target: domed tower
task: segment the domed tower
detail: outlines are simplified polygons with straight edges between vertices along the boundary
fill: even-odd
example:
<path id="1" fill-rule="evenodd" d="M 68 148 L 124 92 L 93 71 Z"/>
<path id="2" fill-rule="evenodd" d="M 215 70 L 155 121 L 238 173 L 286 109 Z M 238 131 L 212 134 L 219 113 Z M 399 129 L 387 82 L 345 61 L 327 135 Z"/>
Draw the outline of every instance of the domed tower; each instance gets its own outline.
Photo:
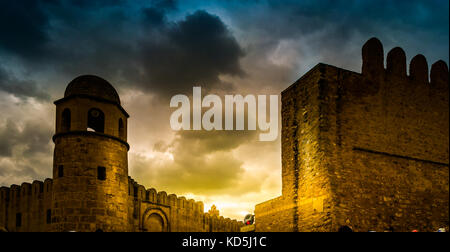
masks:
<path id="1" fill-rule="evenodd" d="M 128 165 L 127 155 L 129 148 L 127 141 L 127 112 L 122 108 L 118 94 L 111 84 L 99 77 L 90 75 L 85 75 L 76 78 L 70 82 L 65 91 L 64 98 L 55 101 L 56 109 L 56 132 L 53 138 L 55 144 L 53 170 L 53 197 L 52 230 L 57 231 L 127 231 Z"/>

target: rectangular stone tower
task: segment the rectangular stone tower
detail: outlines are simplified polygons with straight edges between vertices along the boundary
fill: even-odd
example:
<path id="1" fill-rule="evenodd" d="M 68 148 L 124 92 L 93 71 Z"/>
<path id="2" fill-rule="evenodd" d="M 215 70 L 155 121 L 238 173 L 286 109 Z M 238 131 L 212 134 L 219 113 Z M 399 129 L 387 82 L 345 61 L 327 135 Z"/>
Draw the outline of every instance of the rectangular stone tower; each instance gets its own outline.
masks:
<path id="1" fill-rule="evenodd" d="M 424 56 L 418 55 L 411 60 L 408 77 L 406 73 L 406 56 L 402 49 L 397 47 L 389 52 L 385 70 L 382 44 L 376 39 L 371 39 L 364 45 L 362 74 L 320 63 L 282 93 L 282 196 L 257 205 L 255 209 L 257 231 L 336 231 L 343 227 L 349 227 L 355 231 L 410 231 L 416 229 L 420 231 L 435 231 L 442 226 L 448 229 L 449 213 L 449 110 L 448 67 L 443 61 L 436 62 L 431 69 L 431 82 L 428 78 L 428 66 Z"/>

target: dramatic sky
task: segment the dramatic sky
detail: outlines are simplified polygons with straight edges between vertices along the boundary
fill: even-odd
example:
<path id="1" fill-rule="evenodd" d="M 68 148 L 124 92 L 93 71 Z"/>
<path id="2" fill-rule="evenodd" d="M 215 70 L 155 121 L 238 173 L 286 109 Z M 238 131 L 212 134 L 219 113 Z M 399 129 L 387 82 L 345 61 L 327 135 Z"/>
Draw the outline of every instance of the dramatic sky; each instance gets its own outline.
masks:
<path id="1" fill-rule="evenodd" d="M 128 133 L 131 148 L 129 152 L 129 173 L 136 180 L 147 187 L 204 201 L 206 211 L 214 202 L 224 216 L 242 219 L 244 214 L 253 211 L 255 204 L 281 195 L 281 183 L 280 138 L 273 142 L 259 142 L 257 131 L 230 132 L 174 132 L 169 125 L 170 112 L 169 101 L 173 95 L 181 93 L 191 95 L 193 85 L 201 85 L 204 93 L 222 94 L 278 94 L 317 63 L 323 62 L 359 72 L 361 65 L 360 49 L 364 42 L 375 35 L 384 43 L 385 52 L 396 46 L 401 46 L 406 52 L 408 60 L 420 53 L 426 56 L 430 65 L 440 59 L 449 61 L 449 1 L 390 1 L 386 0 L 368 1 L 333 0 L 325 1 L 236 0 L 222 1 L 178 0 L 30 0 L 22 1 L 0 0 L 0 185 L 6 186 L 51 177 L 55 108 L 52 102 L 62 97 L 66 86 L 74 78 L 83 74 L 96 74 L 110 81 L 118 90 L 123 106 L 130 114 Z"/>

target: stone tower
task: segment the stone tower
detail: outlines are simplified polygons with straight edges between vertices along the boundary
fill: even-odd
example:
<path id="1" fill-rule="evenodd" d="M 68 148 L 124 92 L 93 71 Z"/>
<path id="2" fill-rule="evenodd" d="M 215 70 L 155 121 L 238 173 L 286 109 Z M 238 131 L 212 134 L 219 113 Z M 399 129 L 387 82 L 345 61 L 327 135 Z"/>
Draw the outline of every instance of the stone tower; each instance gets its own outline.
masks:
<path id="1" fill-rule="evenodd" d="M 375 37 L 366 42 L 362 48 L 362 72 L 358 73 L 329 65 L 320 63 L 282 92 L 282 141 L 282 196 L 259 204 L 255 207 L 256 231 L 339 231 L 351 229 L 355 231 L 436 231 L 440 228 L 449 228 L 449 74 L 447 65 L 443 60 L 432 63 L 430 70 L 425 56 L 419 54 L 411 58 L 408 70 L 406 52 L 399 47 L 393 48 L 385 55 L 382 43 Z"/>
<path id="2" fill-rule="evenodd" d="M 55 101 L 56 109 L 56 132 L 53 138 L 55 144 L 53 170 L 52 225 L 52 230 L 57 231 L 127 231 L 128 210 L 127 206 L 128 194 L 128 166 L 127 155 L 129 148 L 127 141 L 127 120 L 129 116 L 120 103 L 120 99 L 116 91 L 110 83 L 100 77 L 88 75 L 84 75 L 76 78 L 70 82 L 65 91 L 64 98 Z"/>

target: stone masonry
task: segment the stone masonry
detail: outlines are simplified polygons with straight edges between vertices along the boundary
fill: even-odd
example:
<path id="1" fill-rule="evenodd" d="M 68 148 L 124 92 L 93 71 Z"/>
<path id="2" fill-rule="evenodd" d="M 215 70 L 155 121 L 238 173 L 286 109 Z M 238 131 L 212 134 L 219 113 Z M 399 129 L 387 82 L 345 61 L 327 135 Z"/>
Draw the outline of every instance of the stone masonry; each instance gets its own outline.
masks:
<path id="1" fill-rule="evenodd" d="M 53 170 L 53 179 L 47 179 L 43 182 L 24 183 L 20 186 L 0 187 L 0 229 L 4 231 L 20 232 L 33 231 L 126 231 L 138 232 L 143 231 L 176 232 L 185 231 L 208 232 L 227 232 L 238 231 L 244 223 L 217 215 L 205 213 L 203 203 L 164 192 L 144 188 L 128 176 L 128 165 L 127 120 L 129 116 L 120 104 L 120 98 L 110 83 L 96 76 L 86 75 L 74 79 L 68 86 L 62 99 L 55 101 L 56 109 L 56 132 L 53 138 L 55 144 Z"/>
<path id="2" fill-rule="evenodd" d="M 383 46 L 378 39 L 372 38 L 362 48 L 362 74 L 323 64 L 317 65 L 282 93 L 282 196 L 259 204 L 255 207 L 256 231 L 336 231 L 345 225 L 356 231 L 410 231 L 414 229 L 421 231 L 435 231 L 439 228 L 449 226 L 449 93 L 448 68 L 445 62 L 439 61 L 432 65 L 429 79 L 427 60 L 423 55 L 414 56 L 410 63 L 408 76 L 405 53 L 399 46 L 388 52 L 385 69 Z"/>

